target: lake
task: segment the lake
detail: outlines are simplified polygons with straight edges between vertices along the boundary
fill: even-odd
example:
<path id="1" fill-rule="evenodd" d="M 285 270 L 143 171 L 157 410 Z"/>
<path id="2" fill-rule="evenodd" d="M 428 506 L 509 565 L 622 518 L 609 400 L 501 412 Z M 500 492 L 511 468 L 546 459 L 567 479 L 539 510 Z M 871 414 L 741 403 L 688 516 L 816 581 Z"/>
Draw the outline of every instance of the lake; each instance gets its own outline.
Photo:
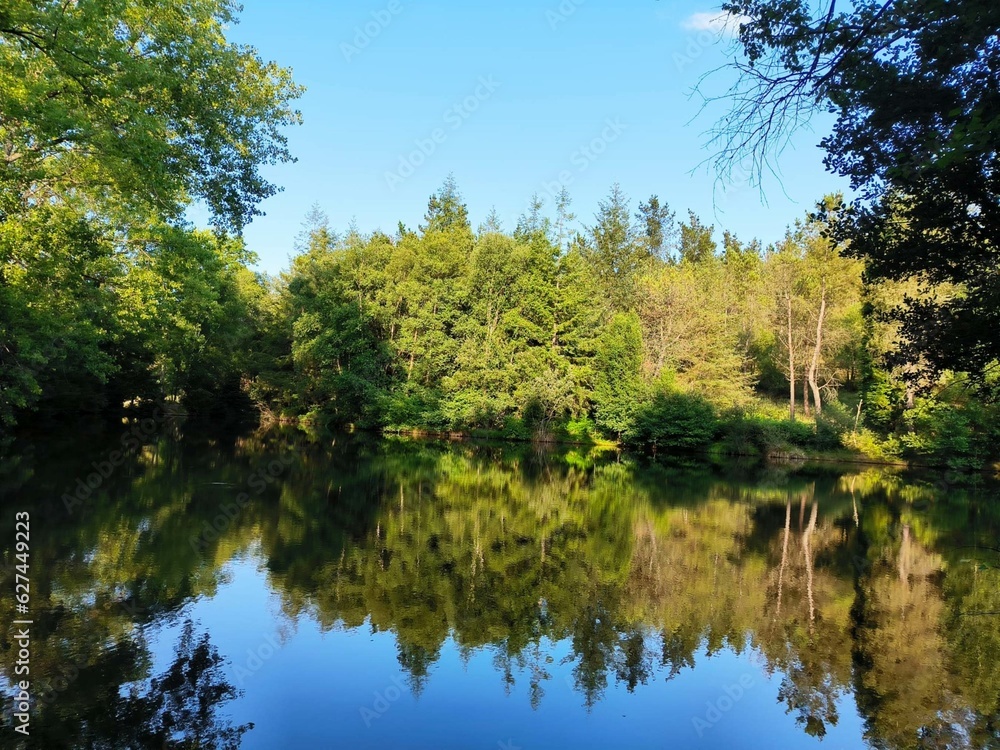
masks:
<path id="1" fill-rule="evenodd" d="M 6 693 L 2 747 L 87 748 L 450 748 L 500 750 L 547 748 L 1000 748 L 1000 493 L 992 486 L 850 465 L 717 466 L 695 460 L 655 462 L 580 448 L 435 442 L 302 432 L 212 429 L 151 417 L 144 422 L 53 431 L 11 443 L 0 465 L 0 547 L 4 553 L 0 682 Z M 30 617 L 30 738 L 13 731 L 18 652 L 11 622 Z M 30 515 L 30 606 L 27 615 L 15 610 L 15 512 Z"/>

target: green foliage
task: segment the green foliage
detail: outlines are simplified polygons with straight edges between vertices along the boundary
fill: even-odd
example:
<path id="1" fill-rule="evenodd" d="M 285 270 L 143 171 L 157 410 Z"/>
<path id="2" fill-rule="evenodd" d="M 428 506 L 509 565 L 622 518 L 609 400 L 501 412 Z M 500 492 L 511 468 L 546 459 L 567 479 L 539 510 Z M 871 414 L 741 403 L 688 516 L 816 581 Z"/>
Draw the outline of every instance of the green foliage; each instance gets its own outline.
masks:
<path id="1" fill-rule="evenodd" d="M 749 156 L 760 165 L 805 121 L 802 110 L 816 107 L 834 114 L 832 132 L 822 140 L 828 169 L 849 179 L 860 199 L 831 227 L 834 236 L 848 245 L 848 252 L 865 260 L 869 281 L 910 282 L 923 288 L 886 310 L 886 318 L 900 327 L 889 348 L 894 365 L 910 368 L 910 383 L 916 384 L 918 372 L 931 380 L 948 371 L 967 372 L 989 399 L 999 394 L 985 383 L 1000 358 L 1000 303 L 1000 259 L 996 132 L 1000 91 L 993 83 L 1000 59 L 995 30 L 1000 26 L 1000 7 L 992 0 L 970 0 L 959 4 L 911 2 L 810 3 L 805 0 L 728 0 L 722 9 L 742 20 L 739 36 L 745 55 L 733 59 L 741 77 L 732 92 L 733 109 L 720 120 L 721 159 L 726 165 Z"/>
<path id="2" fill-rule="evenodd" d="M 120 278 L 107 233 L 65 207 L 45 206 L 25 216 L 0 223 L 0 415 L 0 423 L 13 423 L 18 411 L 36 406 L 40 400 L 57 392 L 65 402 L 85 408 L 96 405 L 79 403 L 98 392 L 116 367 L 110 355 L 108 330 L 114 320 L 115 296 L 112 290 Z"/>
<path id="3" fill-rule="evenodd" d="M 799 455 L 802 450 L 816 447 L 816 436 L 812 425 L 804 422 L 770 418 L 749 414 L 737 413 L 724 416 L 721 427 L 723 449 L 727 452 L 738 455 L 779 456 Z"/>
<path id="4" fill-rule="evenodd" d="M 679 236 L 680 232 L 676 220 L 676 214 L 665 204 L 661 204 L 658 196 L 653 194 L 648 201 L 640 204 L 635 216 L 640 225 L 643 243 L 648 254 L 652 257 L 665 261 L 675 260 L 679 250 Z"/>
<path id="5" fill-rule="evenodd" d="M 136 213 L 177 217 L 191 197 L 203 198 L 219 226 L 239 229 L 259 212 L 255 206 L 277 189 L 260 175 L 259 166 L 290 160 L 282 127 L 300 121 L 290 104 L 302 91 L 291 80 L 289 71 L 261 60 L 254 49 L 226 41 L 224 28 L 235 21 L 239 7 L 229 0 L 167 0 L 153 4 L 129 0 L 109 4 L 92 0 L 69 3 L 44 3 L 10 0 L 0 13 L 0 142 L 5 146 L 5 167 L 0 174 L 0 217 L 49 200 L 89 201 L 129 222 Z"/>
<path id="6" fill-rule="evenodd" d="M 899 438 L 906 456 L 955 469 L 981 468 L 991 455 L 995 455 L 996 441 L 1000 436 L 995 408 L 985 409 L 978 407 L 971 410 L 960 405 L 922 398 L 917 398 L 913 407 L 904 413 L 902 421 L 907 431 L 900 434 Z"/>
<path id="7" fill-rule="evenodd" d="M 634 302 L 636 280 L 649 257 L 649 252 L 643 248 L 631 219 L 628 200 L 619 185 L 615 184 L 606 200 L 600 202 L 595 225 L 591 228 L 589 240 L 586 249 L 588 258 L 603 289 L 605 297 L 614 311 L 630 310 Z M 645 228 L 648 243 L 649 223 Z"/>
<path id="8" fill-rule="evenodd" d="M 85 411 L 120 405 L 123 400 L 175 396 L 196 409 L 239 389 L 241 376 L 253 365 L 249 354 L 264 293 L 256 276 L 245 267 L 252 259 L 237 239 L 155 223 L 134 227 L 130 238 L 136 249 L 120 245 L 111 228 L 64 205 L 49 205 L 0 222 L 0 323 L 5 343 L 0 354 L 0 421 L 11 423 L 27 408 Z"/>
<path id="9" fill-rule="evenodd" d="M 630 440 L 637 445 L 654 452 L 680 450 L 692 450 L 704 448 L 714 439 L 718 426 L 714 408 L 703 397 L 673 391 L 661 391 L 654 394 L 651 401 L 639 408 L 630 432 Z"/>
<path id="10" fill-rule="evenodd" d="M 717 246 L 713 237 L 714 227 L 704 225 L 696 214 L 688 210 L 688 223 L 680 223 L 680 254 L 681 260 L 691 263 L 700 263 L 708 261 L 716 256 Z"/>
<path id="11" fill-rule="evenodd" d="M 834 450 L 843 447 L 843 436 L 854 428 L 855 418 L 839 400 L 833 399 L 824 403 L 822 414 L 815 415 L 816 424 L 814 444 L 821 450 Z"/>
<path id="12" fill-rule="evenodd" d="M 861 428 L 856 432 L 846 433 L 843 437 L 843 442 L 846 447 L 874 460 L 885 461 L 897 461 L 901 456 L 903 448 L 898 438 L 893 434 L 885 440 L 869 428 Z"/>
<path id="13" fill-rule="evenodd" d="M 601 428 L 614 435 L 620 436 L 631 429 L 636 412 L 643 399 L 644 388 L 640 376 L 642 361 L 642 338 L 640 322 L 635 314 L 615 314 L 603 329 L 598 339 L 595 366 L 593 401 L 595 405 L 595 420 Z"/>
<path id="14" fill-rule="evenodd" d="M 879 368 L 872 368 L 865 379 L 863 392 L 865 423 L 877 430 L 888 431 L 892 429 L 901 416 L 905 394 L 905 390 L 901 383 L 892 381 L 888 373 Z"/>
<path id="15" fill-rule="evenodd" d="M 277 190 L 260 173 L 261 166 L 290 160 L 283 128 L 300 120 L 290 103 L 301 93 L 287 70 L 261 60 L 252 48 L 227 42 L 224 28 L 235 21 L 238 7 L 227 0 L 94 2 L 41 3 L 13 0 L 0 9 L 0 251 L 0 423 L 11 424 L 27 409 L 74 411 L 120 406 L 125 400 L 175 398 L 195 411 L 238 400 L 250 373 L 260 366 L 260 339 L 274 334 L 276 314 L 241 240 L 224 230 L 240 231 L 258 212 L 257 204 Z M 183 221 L 183 211 L 197 198 L 209 209 L 216 233 L 194 230 Z"/>

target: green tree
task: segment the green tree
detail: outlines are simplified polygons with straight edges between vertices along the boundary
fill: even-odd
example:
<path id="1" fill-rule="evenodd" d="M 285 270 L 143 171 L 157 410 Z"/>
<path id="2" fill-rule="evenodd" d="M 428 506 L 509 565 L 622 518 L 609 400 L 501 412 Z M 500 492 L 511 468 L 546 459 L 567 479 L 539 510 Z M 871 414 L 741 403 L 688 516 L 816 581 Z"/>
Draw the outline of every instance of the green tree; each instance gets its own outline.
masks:
<path id="1" fill-rule="evenodd" d="M 99 408 L 102 404 L 100 389 L 117 367 L 108 347 L 116 306 L 114 287 L 121 281 L 121 270 L 114 258 L 114 247 L 106 230 L 64 206 L 46 206 L 0 223 L 0 424 L 13 424 L 19 411 L 35 407 L 44 399 L 60 401 L 62 406 L 77 409 Z"/>
<path id="2" fill-rule="evenodd" d="M 722 8 L 744 20 L 739 32 L 743 55 L 733 61 L 740 77 L 732 93 L 732 108 L 719 125 L 720 160 L 723 166 L 752 152 L 758 166 L 775 154 L 814 109 L 827 109 L 836 117 L 831 133 L 822 140 L 827 168 L 848 178 L 860 197 L 833 228 L 837 238 L 849 244 L 849 253 L 866 261 L 868 279 L 916 280 L 927 290 L 954 285 L 954 293 L 924 294 L 889 311 L 903 334 L 894 349 L 894 363 L 908 366 L 911 382 L 920 382 L 919 369 L 936 374 L 946 370 L 969 372 L 980 385 L 989 385 L 989 374 L 1000 358 L 1000 304 L 997 297 L 1000 286 L 1000 196 L 995 140 L 1000 94 L 994 82 L 1000 55 L 994 32 L 1000 25 L 1000 7 L 987 0 L 960 3 L 880 2 L 869 0 L 841 7 L 834 2 L 730 0 Z"/>
<path id="3" fill-rule="evenodd" d="M 421 231 L 426 234 L 451 231 L 464 232 L 471 232 L 467 208 L 463 202 L 453 174 L 449 174 L 442 186 L 429 200 Z"/>
<path id="4" fill-rule="evenodd" d="M 218 225 L 239 229 L 260 211 L 255 206 L 277 189 L 260 174 L 261 165 L 290 160 L 282 127 L 300 121 L 290 104 L 301 92 L 287 70 L 261 60 L 253 48 L 227 42 L 223 29 L 236 21 L 237 5 L 227 0 L 168 1 L 154 5 L 128 0 L 109 4 L 92 0 L 69 3 L 42 3 L 13 0 L 0 9 L 0 145 L 5 168 L 0 173 L 0 217 L 43 201 L 79 199 L 81 194 L 126 219 L 136 211 L 177 217 L 191 197 L 205 201 Z"/>
<path id="5" fill-rule="evenodd" d="M 705 226 L 695 213 L 688 210 L 688 221 L 680 224 L 680 242 L 679 251 L 681 260 L 693 263 L 704 262 L 716 256 L 717 246 L 713 238 L 714 226 Z"/>
<path id="6" fill-rule="evenodd" d="M 593 396 L 596 420 L 599 426 L 611 433 L 620 437 L 632 428 L 635 414 L 643 398 L 643 386 L 641 378 L 642 356 L 642 335 L 640 321 L 635 314 L 618 313 L 613 316 L 599 335 L 594 366 L 594 381 Z"/>
<path id="7" fill-rule="evenodd" d="M 595 224 L 590 230 L 588 254 L 606 296 L 614 310 L 621 311 L 630 309 L 634 299 L 636 278 L 644 265 L 644 253 L 631 221 L 628 200 L 619 185 L 614 184 L 607 199 L 600 202 Z"/>
<path id="8" fill-rule="evenodd" d="M 665 261 L 675 259 L 678 252 L 679 236 L 679 230 L 676 221 L 676 214 L 665 204 L 661 205 L 658 196 L 654 194 L 644 203 L 640 203 L 634 218 L 639 222 L 642 235 L 642 240 L 649 255 Z"/>

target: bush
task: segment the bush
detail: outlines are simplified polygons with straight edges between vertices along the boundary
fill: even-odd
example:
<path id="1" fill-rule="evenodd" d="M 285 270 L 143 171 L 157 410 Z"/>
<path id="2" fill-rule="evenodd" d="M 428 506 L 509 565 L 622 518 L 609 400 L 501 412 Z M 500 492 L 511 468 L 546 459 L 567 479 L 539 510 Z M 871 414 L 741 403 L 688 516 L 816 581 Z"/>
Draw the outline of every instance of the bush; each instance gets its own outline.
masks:
<path id="1" fill-rule="evenodd" d="M 843 436 L 853 430 L 855 418 L 839 400 L 834 399 L 823 404 L 823 411 L 816 417 L 816 429 L 814 443 L 815 447 L 824 450 L 834 450 L 843 447 Z"/>
<path id="2" fill-rule="evenodd" d="M 811 425 L 803 422 L 757 416 L 736 413 L 730 415 L 723 423 L 723 451 L 730 453 L 768 456 L 795 454 L 794 448 L 818 448 L 818 438 Z"/>
<path id="3" fill-rule="evenodd" d="M 649 403 L 638 410 L 629 437 L 631 442 L 653 452 L 660 450 L 692 450 L 706 447 L 715 437 L 718 427 L 718 422 L 713 407 L 701 397 L 675 392 L 659 392 Z"/>
<path id="4" fill-rule="evenodd" d="M 843 443 L 846 447 L 874 460 L 887 461 L 898 459 L 902 451 L 902 447 L 895 435 L 883 440 L 874 432 L 867 428 L 863 428 L 856 432 L 847 433 L 843 437 Z"/>
<path id="5" fill-rule="evenodd" d="M 904 413 L 902 421 L 908 431 L 899 436 L 905 456 L 954 469 L 981 469 L 996 453 L 997 428 L 994 411 L 981 405 L 971 408 L 929 399 L 917 399 L 913 408 Z"/>
<path id="6" fill-rule="evenodd" d="M 565 425 L 565 433 L 569 439 L 578 442 L 592 442 L 597 429 L 596 425 L 588 416 L 582 416 L 575 419 L 570 419 Z"/>
<path id="7" fill-rule="evenodd" d="M 411 429 L 415 428 L 436 430 L 450 427 L 447 419 L 442 413 L 440 407 L 441 398 L 437 392 L 425 388 L 405 386 L 390 394 L 386 404 L 387 424 L 391 429 Z"/>

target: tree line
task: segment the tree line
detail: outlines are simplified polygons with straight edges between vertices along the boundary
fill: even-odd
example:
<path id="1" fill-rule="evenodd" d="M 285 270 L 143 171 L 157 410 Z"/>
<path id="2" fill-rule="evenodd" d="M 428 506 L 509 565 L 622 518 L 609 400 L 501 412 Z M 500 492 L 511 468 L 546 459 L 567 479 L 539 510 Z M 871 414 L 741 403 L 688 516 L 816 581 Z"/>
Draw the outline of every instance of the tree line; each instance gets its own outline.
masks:
<path id="1" fill-rule="evenodd" d="M 878 457 L 910 456 L 976 466 L 990 458 L 986 410 L 972 408 L 959 374 L 937 378 L 938 396 L 921 395 L 905 367 L 886 364 L 899 328 L 879 315 L 912 292 L 905 284 L 865 283 L 863 263 L 846 255 L 833 234 L 844 207 L 840 196 L 827 196 L 769 245 L 718 232 L 690 210 L 682 220 L 654 194 L 634 208 L 615 184 L 589 224 L 578 224 L 565 190 L 549 208 L 537 196 L 512 230 L 505 230 L 493 213 L 475 230 L 453 177 L 430 197 L 423 222 L 415 230 L 400 224 L 395 233 L 334 230 L 318 207 L 309 211 L 289 268 L 273 278 L 253 271 L 254 257 L 236 234 L 157 222 L 133 225 L 125 236 L 69 204 L 34 206 L 6 219 L 2 236 L 10 364 L 4 370 L 3 415 L 9 424 L 28 410 L 102 409 L 131 401 L 178 400 L 197 413 L 255 405 L 269 418 L 378 429 L 473 433 L 524 439 L 615 440 L 651 451 L 716 447 L 724 451 L 768 453 L 858 448 Z"/>
<path id="2" fill-rule="evenodd" d="M 551 217 L 537 196 L 512 230 L 504 230 L 493 213 L 475 230 L 452 177 L 429 200 L 423 223 L 415 230 L 400 224 L 395 233 L 335 232 L 319 209 L 310 211 L 289 270 L 270 280 L 261 340 L 269 352 L 248 390 L 271 415 L 391 429 L 474 432 L 520 438 L 613 439 L 655 451 L 716 445 L 737 452 L 772 452 L 850 447 L 883 457 L 907 455 L 969 466 L 988 459 L 986 411 L 969 408 L 969 393 L 952 373 L 936 380 L 937 395 L 920 394 L 904 367 L 887 364 L 899 327 L 880 315 L 910 292 L 904 285 L 866 284 L 863 263 L 845 254 L 833 231 L 845 208 L 839 196 L 828 196 L 768 246 L 717 231 L 691 211 L 682 220 L 654 194 L 634 208 L 615 184 L 590 224 L 577 229 L 566 191 L 553 202 Z"/>

